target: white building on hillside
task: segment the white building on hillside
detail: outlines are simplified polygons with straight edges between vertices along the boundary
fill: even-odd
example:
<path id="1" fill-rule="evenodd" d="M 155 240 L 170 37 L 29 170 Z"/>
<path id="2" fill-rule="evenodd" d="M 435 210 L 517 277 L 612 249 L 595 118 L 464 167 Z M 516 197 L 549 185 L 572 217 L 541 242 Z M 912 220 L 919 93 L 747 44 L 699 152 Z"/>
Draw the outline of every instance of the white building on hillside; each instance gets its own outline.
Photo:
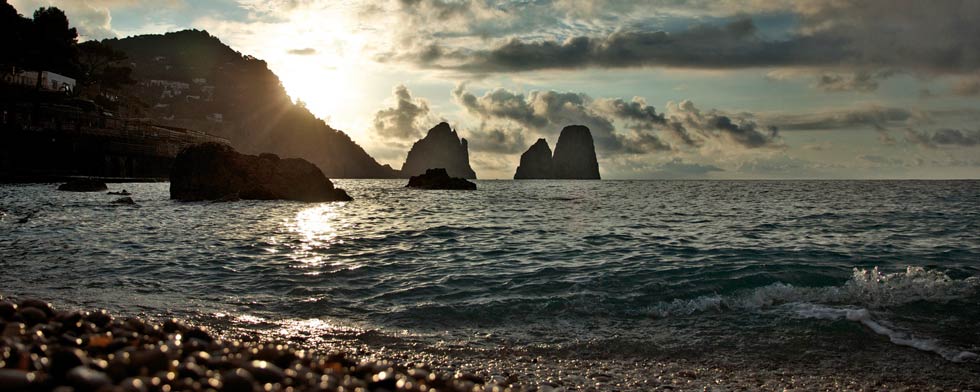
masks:
<path id="1" fill-rule="evenodd" d="M 76 86 L 76 80 L 72 78 L 52 72 L 46 71 L 41 71 L 41 89 L 48 91 L 59 91 L 70 92 L 74 90 Z M 33 87 L 37 85 L 38 72 L 34 71 L 18 71 L 4 77 L 4 81 L 9 84 L 15 84 L 29 87 Z"/>

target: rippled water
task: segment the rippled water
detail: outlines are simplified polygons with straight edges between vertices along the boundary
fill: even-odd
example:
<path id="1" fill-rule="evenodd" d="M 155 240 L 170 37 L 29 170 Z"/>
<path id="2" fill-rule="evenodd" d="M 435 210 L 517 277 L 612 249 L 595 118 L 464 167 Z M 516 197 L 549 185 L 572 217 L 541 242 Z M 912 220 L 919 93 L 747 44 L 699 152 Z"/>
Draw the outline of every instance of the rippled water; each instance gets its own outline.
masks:
<path id="1" fill-rule="evenodd" d="M 338 180 L 356 200 L 348 203 L 307 204 L 291 202 L 181 203 L 168 200 L 168 184 L 112 184 L 110 188 L 133 190 L 137 206 L 111 206 L 112 195 L 55 192 L 52 185 L 0 186 L 0 208 L 6 213 L 0 224 L 0 295 L 37 296 L 68 306 L 103 307 L 124 314 L 177 315 L 247 330 L 306 329 L 366 331 L 389 342 L 409 341 L 428 346 L 476 348 L 508 347 L 573 353 L 586 358 L 696 356 L 708 352 L 771 358 L 811 356 L 875 355 L 896 350 L 951 362 L 976 361 L 980 338 L 980 182 L 792 181 L 480 181 L 477 192 L 408 190 L 400 180 Z"/>

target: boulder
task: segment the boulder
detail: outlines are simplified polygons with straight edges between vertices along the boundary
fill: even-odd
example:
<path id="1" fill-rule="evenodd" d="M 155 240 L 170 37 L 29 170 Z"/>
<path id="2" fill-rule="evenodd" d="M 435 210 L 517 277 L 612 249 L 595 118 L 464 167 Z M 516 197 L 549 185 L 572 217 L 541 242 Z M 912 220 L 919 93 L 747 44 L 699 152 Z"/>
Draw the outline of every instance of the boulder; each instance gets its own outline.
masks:
<path id="1" fill-rule="evenodd" d="M 108 188 L 104 182 L 92 179 L 75 179 L 59 186 L 58 190 L 62 191 L 79 192 L 97 192 L 106 191 Z"/>
<path id="2" fill-rule="evenodd" d="M 113 204 L 130 205 L 134 205 L 136 204 L 134 200 L 130 197 L 122 197 L 112 201 Z"/>
<path id="3" fill-rule="evenodd" d="M 184 201 L 225 200 L 232 198 L 259 200 L 294 200 L 311 202 L 352 200 L 345 191 L 334 187 L 317 166 L 303 159 L 281 159 L 273 154 L 263 154 L 259 156 L 240 154 L 227 144 L 205 143 L 186 148 L 179 153 L 174 161 L 170 177 L 170 194 L 172 199 Z"/>
<path id="4" fill-rule="evenodd" d="M 436 168 L 427 170 L 424 174 L 410 177 L 407 187 L 411 188 L 430 189 L 467 190 L 476 190 L 476 184 L 461 178 L 450 177 L 445 168 Z"/>
<path id="5" fill-rule="evenodd" d="M 401 171 L 403 176 L 415 176 L 424 173 L 427 169 L 436 167 L 445 168 L 450 176 L 475 179 L 476 175 L 469 163 L 468 146 L 466 139 L 460 139 L 456 131 L 452 129 L 448 123 L 442 122 L 428 131 L 427 135 L 412 146 L 402 167 Z"/>
<path id="6" fill-rule="evenodd" d="M 563 129 L 556 144 L 553 157 L 554 179 L 600 179 L 599 171 L 593 139 L 589 129 L 581 125 L 570 125 Z"/>
<path id="7" fill-rule="evenodd" d="M 545 138 L 541 138 L 525 152 L 521 155 L 520 164 L 515 173 L 514 179 L 549 179 L 554 178 L 554 173 L 552 156 L 552 152 Z"/>

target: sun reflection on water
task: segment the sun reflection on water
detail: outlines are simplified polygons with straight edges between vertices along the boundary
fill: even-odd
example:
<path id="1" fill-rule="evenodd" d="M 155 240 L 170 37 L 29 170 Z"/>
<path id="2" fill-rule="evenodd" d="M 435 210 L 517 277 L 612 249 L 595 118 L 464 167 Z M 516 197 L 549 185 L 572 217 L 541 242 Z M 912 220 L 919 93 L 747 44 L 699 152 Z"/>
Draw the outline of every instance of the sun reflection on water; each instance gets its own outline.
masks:
<path id="1" fill-rule="evenodd" d="M 301 210 L 297 213 L 294 221 L 289 224 L 291 231 L 299 235 L 299 244 L 293 251 L 293 258 L 302 263 L 301 268 L 309 268 L 321 266 L 328 262 L 320 251 L 330 248 L 334 244 L 340 244 L 344 242 L 338 232 L 348 225 L 341 221 L 338 211 L 345 203 L 326 203 Z"/>

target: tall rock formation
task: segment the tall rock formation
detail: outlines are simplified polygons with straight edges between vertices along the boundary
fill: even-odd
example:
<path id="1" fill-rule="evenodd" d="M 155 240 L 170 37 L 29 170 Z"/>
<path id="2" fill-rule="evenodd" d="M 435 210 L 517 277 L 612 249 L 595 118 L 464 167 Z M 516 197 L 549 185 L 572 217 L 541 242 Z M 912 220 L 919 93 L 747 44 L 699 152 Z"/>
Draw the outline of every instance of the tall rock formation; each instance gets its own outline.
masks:
<path id="1" fill-rule="evenodd" d="M 554 173 L 552 156 L 552 152 L 547 142 L 544 138 L 539 138 L 528 150 L 521 155 L 520 164 L 515 173 L 514 179 L 550 179 L 555 177 Z"/>
<path id="2" fill-rule="evenodd" d="M 580 125 L 572 125 L 564 128 L 561 133 L 555 148 L 553 157 L 545 138 L 540 139 L 521 156 L 520 164 L 513 179 L 600 179 L 600 177 L 593 139 L 588 128 Z"/>
<path id="3" fill-rule="evenodd" d="M 553 160 L 555 179 L 600 179 L 599 170 L 592 135 L 587 127 L 579 125 L 570 125 L 563 129 L 556 144 Z"/>
<path id="4" fill-rule="evenodd" d="M 424 138 L 416 142 L 412 147 L 401 170 L 402 176 L 415 176 L 423 174 L 430 168 L 445 168 L 449 176 L 470 179 L 475 179 L 476 175 L 469 163 L 468 147 L 466 139 L 460 139 L 455 131 L 446 122 L 442 122 L 430 129 Z"/>

